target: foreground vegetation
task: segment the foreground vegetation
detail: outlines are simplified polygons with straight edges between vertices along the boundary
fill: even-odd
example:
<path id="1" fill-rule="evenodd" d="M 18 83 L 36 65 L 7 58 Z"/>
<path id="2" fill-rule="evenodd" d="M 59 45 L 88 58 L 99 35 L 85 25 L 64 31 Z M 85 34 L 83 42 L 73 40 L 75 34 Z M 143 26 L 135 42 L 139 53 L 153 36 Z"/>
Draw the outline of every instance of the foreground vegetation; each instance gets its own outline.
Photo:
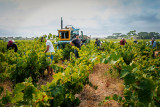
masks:
<path id="1" fill-rule="evenodd" d="M 62 106 L 76 106 L 80 104 L 80 100 L 74 95 L 81 92 L 85 84 L 93 85 L 89 81 L 88 77 L 90 73 L 93 69 L 94 65 L 100 63 L 109 63 L 114 67 L 108 71 L 111 73 L 114 70 L 118 72 L 120 77 L 124 80 L 125 87 L 123 96 L 116 95 L 112 96 L 108 96 L 99 104 L 101 105 L 110 100 L 115 100 L 119 102 L 122 106 L 140 106 L 138 107 L 147 106 L 160 106 L 160 57 L 153 57 L 153 51 L 160 49 L 160 45 L 157 41 L 157 46 L 154 50 L 150 45 L 146 43 L 148 41 L 138 41 L 138 44 L 135 44 L 131 41 L 127 41 L 128 43 L 124 46 L 120 46 L 119 42 L 109 41 L 102 41 L 102 45 L 101 48 L 95 47 L 94 42 L 91 43 L 84 46 L 79 50 L 80 58 L 75 59 L 73 52 L 73 48 L 69 45 L 63 50 L 57 50 L 54 56 L 54 60 L 50 66 L 57 72 L 53 77 L 54 78 L 52 82 L 42 86 L 39 90 L 36 85 L 37 82 L 50 62 L 50 58 L 49 60 L 44 52 L 46 45 L 38 40 L 32 41 L 16 41 L 18 48 L 18 52 L 16 53 L 11 50 L 7 51 L 5 47 L 6 47 L 6 43 L 1 41 L 0 54 L 0 81 L 4 81 L 9 78 L 14 84 L 13 89 L 14 87 L 13 93 L 6 91 L 6 95 L 3 96 L 0 100 L 0 106 L 10 105 L 11 106 L 20 106 L 24 105 L 29 106 L 49 106 L 53 107 Z M 66 64 L 68 68 L 64 69 L 55 64 L 60 60 L 64 60 L 64 64 Z M 0 87 L 0 95 L 2 92 L 4 87 Z M 69 63 L 66 61 L 69 60 Z"/>

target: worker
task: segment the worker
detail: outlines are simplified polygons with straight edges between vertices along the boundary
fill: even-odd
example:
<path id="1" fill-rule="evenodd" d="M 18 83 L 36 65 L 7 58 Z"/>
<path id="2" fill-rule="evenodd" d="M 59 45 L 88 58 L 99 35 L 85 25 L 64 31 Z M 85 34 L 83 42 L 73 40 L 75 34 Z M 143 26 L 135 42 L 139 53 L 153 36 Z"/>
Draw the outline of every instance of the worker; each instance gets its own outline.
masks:
<path id="1" fill-rule="evenodd" d="M 12 49 L 10 48 L 14 49 L 14 52 L 17 52 L 18 49 L 16 44 L 12 42 L 14 41 L 10 40 L 9 40 L 7 45 L 7 49 Z"/>
<path id="2" fill-rule="evenodd" d="M 156 42 L 154 36 L 150 42 L 150 46 L 151 44 L 153 49 L 154 48 L 156 47 Z"/>
<path id="3" fill-rule="evenodd" d="M 121 41 L 120 40 L 120 45 L 125 45 L 126 43 L 126 41 L 123 37 Z"/>
<path id="4" fill-rule="evenodd" d="M 79 38 L 79 35 L 76 35 L 76 39 L 75 39 L 70 42 L 71 45 L 77 47 L 77 48 L 81 49 L 81 46 L 82 42 Z M 78 50 L 76 49 L 74 49 L 74 53 L 76 58 L 79 58 Z"/>
<path id="5" fill-rule="evenodd" d="M 55 51 L 53 45 L 51 41 L 46 39 L 47 38 L 43 37 L 41 38 L 41 42 L 43 42 L 43 39 L 46 43 L 46 51 L 45 49 L 44 53 L 48 53 L 49 55 L 46 56 L 49 57 L 51 60 L 51 64 L 53 60 L 54 55 L 53 57 L 53 53 L 55 53 Z M 53 75 L 53 71 L 52 67 L 48 66 L 47 68 L 48 72 L 48 76 L 51 75 Z"/>
<path id="6" fill-rule="evenodd" d="M 137 40 L 132 41 L 137 44 L 138 43 Z"/>
<path id="7" fill-rule="evenodd" d="M 99 41 L 97 37 L 95 43 L 99 48 L 101 43 L 100 42 L 100 39 Z"/>

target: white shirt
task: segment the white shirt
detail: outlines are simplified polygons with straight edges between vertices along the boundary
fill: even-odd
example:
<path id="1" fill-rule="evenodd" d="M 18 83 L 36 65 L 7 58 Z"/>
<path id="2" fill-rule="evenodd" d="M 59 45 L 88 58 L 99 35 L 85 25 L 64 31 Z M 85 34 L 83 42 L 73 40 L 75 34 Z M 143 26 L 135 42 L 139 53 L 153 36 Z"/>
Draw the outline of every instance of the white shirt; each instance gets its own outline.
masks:
<path id="1" fill-rule="evenodd" d="M 46 52 L 55 52 L 52 42 L 49 40 L 46 41 L 46 46 L 50 45 L 49 46 L 49 50 Z"/>

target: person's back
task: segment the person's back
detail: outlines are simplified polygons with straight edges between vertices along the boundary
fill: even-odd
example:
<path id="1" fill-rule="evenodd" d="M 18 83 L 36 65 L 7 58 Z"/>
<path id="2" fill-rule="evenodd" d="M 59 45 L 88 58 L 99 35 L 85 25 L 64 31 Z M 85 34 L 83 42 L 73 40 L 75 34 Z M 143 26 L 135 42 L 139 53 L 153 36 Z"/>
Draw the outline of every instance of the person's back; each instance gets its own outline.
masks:
<path id="1" fill-rule="evenodd" d="M 45 49 L 44 53 L 48 53 L 46 56 L 51 59 L 50 65 L 51 63 L 52 65 L 53 58 L 53 56 L 54 58 L 53 53 L 55 53 L 55 51 L 53 45 L 51 41 L 46 39 L 47 38 L 43 37 L 41 38 L 41 42 L 45 41 L 46 43 L 46 51 Z M 53 70 L 49 65 L 47 68 L 48 72 L 48 76 L 51 75 L 53 75 Z"/>
<path id="2" fill-rule="evenodd" d="M 96 39 L 95 44 L 100 47 L 100 40 Z"/>
<path id="3" fill-rule="evenodd" d="M 55 52 L 52 42 L 49 40 L 46 41 L 46 46 L 50 45 L 49 46 L 49 50 L 46 52 Z"/>
<path id="4" fill-rule="evenodd" d="M 76 39 L 75 39 L 69 43 L 73 46 L 75 46 L 80 49 L 81 49 L 81 43 L 82 43 L 80 39 L 79 40 L 79 35 L 76 35 Z M 79 58 L 78 50 L 76 49 L 74 49 L 75 57 L 78 58 Z"/>
<path id="5" fill-rule="evenodd" d="M 154 48 L 156 47 L 156 42 L 154 38 L 152 38 L 151 42 L 150 40 L 150 46 L 151 44 L 153 49 Z"/>
<path id="6" fill-rule="evenodd" d="M 120 45 L 125 45 L 126 41 L 127 40 L 123 39 L 120 41 Z"/>
<path id="7" fill-rule="evenodd" d="M 72 42 L 76 47 L 80 49 L 81 47 L 81 40 L 76 38 L 76 40 L 75 38 Z"/>
<path id="8" fill-rule="evenodd" d="M 14 50 L 16 53 L 18 49 L 16 44 L 12 42 L 14 41 L 10 40 L 7 45 L 7 49 L 14 49 Z"/>

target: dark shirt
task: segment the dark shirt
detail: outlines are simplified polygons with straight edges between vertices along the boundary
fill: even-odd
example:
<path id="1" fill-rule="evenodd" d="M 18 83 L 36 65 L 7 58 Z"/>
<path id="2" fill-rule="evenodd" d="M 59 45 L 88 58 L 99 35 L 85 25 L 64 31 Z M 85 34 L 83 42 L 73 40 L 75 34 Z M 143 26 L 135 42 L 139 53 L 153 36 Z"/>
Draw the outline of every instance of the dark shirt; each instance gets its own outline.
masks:
<path id="1" fill-rule="evenodd" d="M 100 40 L 96 40 L 95 43 L 97 46 L 100 46 Z"/>
<path id="2" fill-rule="evenodd" d="M 14 50 L 16 53 L 18 49 L 16 44 L 15 45 L 14 42 L 12 46 L 8 46 L 7 44 L 7 49 L 12 49 L 10 48 L 14 49 Z"/>
<path id="3" fill-rule="evenodd" d="M 137 43 L 136 39 L 135 41 L 132 42 Z"/>
<path id="4" fill-rule="evenodd" d="M 81 40 L 79 39 L 75 39 L 71 42 L 74 43 L 75 46 L 80 49 L 81 47 Z"/>

